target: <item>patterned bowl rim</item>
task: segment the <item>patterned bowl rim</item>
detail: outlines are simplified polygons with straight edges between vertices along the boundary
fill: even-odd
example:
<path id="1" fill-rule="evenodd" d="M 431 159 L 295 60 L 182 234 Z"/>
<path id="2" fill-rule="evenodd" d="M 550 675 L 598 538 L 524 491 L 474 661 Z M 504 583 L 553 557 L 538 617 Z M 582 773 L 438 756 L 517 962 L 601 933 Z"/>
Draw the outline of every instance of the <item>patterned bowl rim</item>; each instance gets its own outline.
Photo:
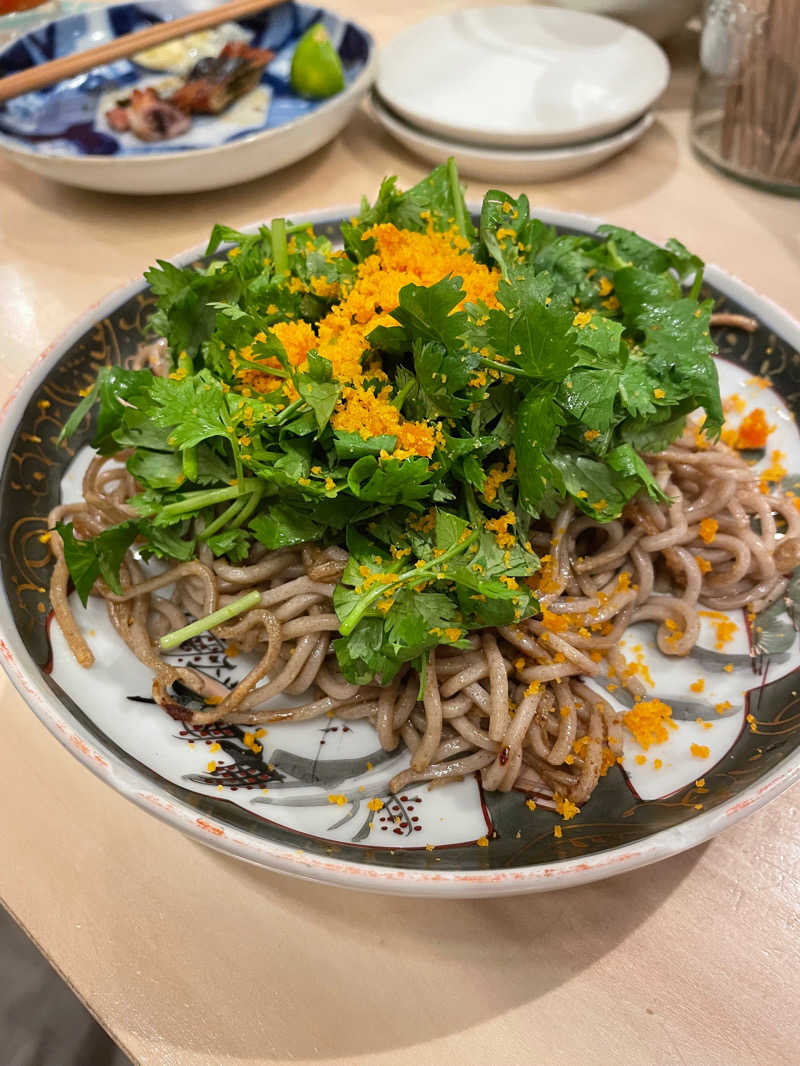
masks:
<path id="1" fill-rule="evenodd" d="M 14 623 L 5 591 L 0 596 L 0 656 L 13 685 L 46 728 L 81 762 L 123 796 L 202 843 L 257 865 L 307 879 L 356 889 L 408 895 L 460 898 L 496 896 L 571 887 L 629 871 L 695 847 L 764 805 L 800 778 L 800 747 L 730 801 L 699 815 L 687 823 L 663 829 L 632 845 L 623 845 L 589 856 L 504 870 L 418 870 L 373 866 L 317 855 L 247 834 L 212 816 L 199 814 L 195 809 L 149 783 L 117 756 L 99 746 L 88 730 L 73 720 L 58 699 L 39 679 L 39 670 L 26 649 Z M 90 327 L 145 287 L 139 278 L 95 303 L 37 357 L 0 410 L 0 454 L 6 454 L 29 400 L 60 358 Z M 749 308 L 766 326 L 779 333 L 800 350 L 800 323 L 775 303 L 721 268 L 708 264 L 705 277 L 722 292 Z M 602 221 L 589 215 L 543 208 L 536 213 L 547 224 L 594 232 Z M 294 216 L 316 225 L 338 222 L 359 212 L 356 206 L 297 212 Z M 203 244 L 172 258 L 179 266 L 193 261 L 203 254 Z M 243 227 L 243 232 L 253 232 L 261 222 Z"/>
<path id="2" fill-rule="evenodd" d="M 63 155 L 57 152 L 37 151 L 21 143 L 12 135 L 0 132 L 0 151 L 38 159 L 55 159 L 74 164 L 96 167 L 120 165 L 141 167 L 149 163 L 185 158 L 200 160 L 239 146 L 258 144 L 274 139 L 276 135 L 292 133 L 302 124 L 335 112 L 352 104 L 354 108 L 371 86 L 376 76 L 378 57 L 374 36 L 361 24 L 327 7 L 316 5 L 319 12 L 354 27 L 364 37 L 367 48 L 367 57 L 362 69 L 352 83 L 343 90 L 321 103 L 312 111 L 279 126 L 258 132 L 212 147 L 165 150 L 140 156 L 116 155 Z M 63 20 L 86 14 L 87 10 L 79 10 L 50 21 L 25 32 L 22 36 L 41 31 Z M 133 5 L 137 0 L 124 0 L 120 3 L 106 5 L 108 9 Z M 20 38 L 16 38 L 0 49 L 0 57 L 9 48 L 17 44 Z M 305 6 L 316 6 L 300 0 L 286 0 Z M 168 4 L 171 0 L 153 0 L 153 2 Z"/>

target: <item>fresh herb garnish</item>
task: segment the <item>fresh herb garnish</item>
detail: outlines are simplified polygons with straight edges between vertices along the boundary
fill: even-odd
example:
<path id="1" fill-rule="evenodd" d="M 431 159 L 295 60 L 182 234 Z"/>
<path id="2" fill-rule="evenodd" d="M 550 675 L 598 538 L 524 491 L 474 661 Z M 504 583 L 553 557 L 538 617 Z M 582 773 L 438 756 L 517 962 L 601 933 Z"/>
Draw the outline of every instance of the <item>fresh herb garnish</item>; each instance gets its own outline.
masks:
<path id="1" fill-rule="evenodd" d="M 561 235 L 532 216 L 527 198 L 489 190 L 475 231 L 451 160 L 404 193 L 388 177 L 373 204 L 363 201 L 358 217 L 342 224 L 343 250 L 337 251 L 327 236 L 281 218 L 249 235 L 216 225 L 208 247 L 209 265 L 180 268 L 162 261 L 146 274 L 158 304 L 150 325 L 169 345 L 168 377 L 108 367 L 64 427 L 67 437 L 96 409 L 95 447 L 106 455 L 133 448 L 126 464 L 142 488 L 131 502 L 141 515 L 84 542 L 60 524 L 69 571 L 84 602 L 98 576 L 118 591 L 120 562 L 135 539 L 143 554 L 182 560 L 193 557 L 200 543 L 234 562 L 245 560 L 256 543 L 274 549 L 309 542 L 347 544 L 351 556 L 334 596 L 341 634 L 334 644 L 344 675 L 354 681 L 389 680 L 405 662 L 421 663 L 429 648 L 444 642 L 461 647 L 472 629 L 513 623 L 538 611 L 534 579 L 540 564 L 528 538 L 532 524 L 553 516 L 566 499 L 600 522 L 614 519 L 638 492 L 664 499 L 641 454 L 662 448 L 682 432 L 687 415 L 702 406 L 709 437 L 717 435 L 723 418 L 709 332 L 710 301 L 698 302 L 703 264 L 675 240 L 663 248 L 619 227 L 605 227 L 595 236 Z"/>

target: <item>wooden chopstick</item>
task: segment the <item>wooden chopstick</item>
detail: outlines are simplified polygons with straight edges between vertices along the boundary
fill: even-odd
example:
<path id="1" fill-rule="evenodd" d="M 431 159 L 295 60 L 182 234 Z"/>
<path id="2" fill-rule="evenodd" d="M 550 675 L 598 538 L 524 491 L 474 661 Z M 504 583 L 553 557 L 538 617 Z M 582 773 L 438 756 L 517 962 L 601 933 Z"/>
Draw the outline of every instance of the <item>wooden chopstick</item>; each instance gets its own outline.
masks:
<path id="1" fill-rule="evenodd" d="M 91 69 L 179 37 L 276 6 L 285 0 L 230 0 L 208 10 L 156 25 L 128 34 L 102 45 L 38 65 L 27 70 L 0 78 L 0 102 L 55 83 Z"/>

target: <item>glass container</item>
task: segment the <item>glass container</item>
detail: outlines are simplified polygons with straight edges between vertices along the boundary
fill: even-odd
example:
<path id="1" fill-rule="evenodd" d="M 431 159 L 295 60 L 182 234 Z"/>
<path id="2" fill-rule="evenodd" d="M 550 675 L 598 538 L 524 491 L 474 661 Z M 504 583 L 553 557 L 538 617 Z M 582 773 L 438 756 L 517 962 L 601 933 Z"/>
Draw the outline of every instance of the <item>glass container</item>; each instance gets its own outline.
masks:
<path id="1" fill-rule="evenodd" d="M 800 195 L 800 3 L 796 0 L 707 0 L 700 49 L 701 71 L 695 93 L 691 123 L 691 141 L 699 156 L 723 171 L 752 184 L 791 195 Z"/>

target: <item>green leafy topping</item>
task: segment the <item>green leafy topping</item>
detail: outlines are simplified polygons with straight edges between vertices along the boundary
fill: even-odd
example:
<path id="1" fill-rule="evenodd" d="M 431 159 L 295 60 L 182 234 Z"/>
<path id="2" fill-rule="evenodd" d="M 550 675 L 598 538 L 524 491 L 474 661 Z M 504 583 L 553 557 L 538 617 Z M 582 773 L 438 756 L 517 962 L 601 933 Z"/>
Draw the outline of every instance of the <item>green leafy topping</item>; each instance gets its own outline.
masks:
<path id="1" fill-rule="evenodd" d="M 131 502 L 138 516 L 84 542 L 60 524 L 67 564 L 82 600 L 99 576 L 118 590 L 121 559 L 134 540 L 144 557 L 190 560 L 202 546 L 234 563 L 247 560 L 256 545 L 276 549 L 310 543 L 347 545 L 351 557 L 333 598 L 342 629 L 334 645 L 344 674 L 353 681 L 388 680 L 407 662 L 418 664 L 440 642 L 462 647 L 469 632 L 488 625 L 511 624 L 539 610 L 530 583 L 540 564 L 527 538 L 532 523 L 554 515 L 567 499 L 598 522 L 614 519 L 637 493 L 664 500 L 644 458 L 673 442 L 699 407 L 711 438 L 721 430 L 722 412 L 709 328 L 711 303 L 698 300 L 704 265 L 676 239 L 661 247 L 625 229 L 607 226 L 594 235 L 561 234 L 532 216 L 528 199 L 492 189 L 485 195 L 477 231 L 466 207 L 455 167 L 451 160 L 404 192 L 391 176 L 341 229 L 343 251 L 309 225 L 279 219 L 248 234 L 219 224 L 211 232 L 205 264 L 180 267 L 162 260 L 145 274 L 158 305 L 149 325 L 169 343 L 167 376 L 107 366 L 72 413 L 63 437 L 89 425 L 95 447 L 105 456 L 127 449 L 126 466 L 139 485 Z M 382 236 L 375 226 L 393 226 L 416 235 L 394 235 L 395 272 L 407 269 L 407 279 L 366 309 L 341 302 L 376 275 Z M 363 347 L 357 376 L 340 373 L 339 354 L 354 337 L 332 340 L 323 323 L 333 307 Z M 414 242 L 440 242 L 454 267 L 437 272 L 402 252 Z M 357 391 L 362 421 L 339 418 Z M 470 277 L 482 272 L 487 286 L 471 290 Z"/>
<path id="2" fill-rule="evenodd" d="M 75 537 L 72 524 L 57 523 L 55 528 L 62 539 L 64 547 L 64 557 L 76 590 L 85 607 L 90 593 L 97 578 L 101 576 L 116 594 L 122 593 L 119 577 L 120 566 L 128 549 L 137 536 L 138 526 L 136 522 L 126 522 L 109 529 L 89 540 L 79 540 Z"/>

